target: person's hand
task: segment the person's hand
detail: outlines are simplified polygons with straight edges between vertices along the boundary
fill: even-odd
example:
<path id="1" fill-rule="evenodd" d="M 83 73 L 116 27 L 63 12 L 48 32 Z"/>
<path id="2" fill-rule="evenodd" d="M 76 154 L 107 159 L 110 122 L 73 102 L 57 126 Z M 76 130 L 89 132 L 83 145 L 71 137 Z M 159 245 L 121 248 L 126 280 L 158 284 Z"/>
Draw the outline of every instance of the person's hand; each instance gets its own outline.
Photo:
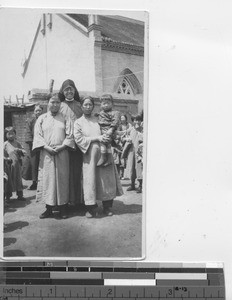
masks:
<path id="1" fill-rule="evenodd" d="M 107 130 L 106 134 L 111 136 L 113 133 L 114 129 L 112 128 L 111 128 Z"/>
<path id="2" fill-rule="evenodd" d="M 44 146 L 44 150 L 45 150 L 51 155 L 56 155 L 58 152 L 53 148 L 49 146 Z"/>
<path id="3" fill-rule="evenodd" d="M 21 150 L 23 155 L 26 155 L 27 154 L 26 150 L 22 149 Z"/>
<path id="4" fill-rule="evenodd" d="M 60 146 L 55 146 L 53 149 L 58 153 L 65 149 L 66 146 L 64 145 L 58 145 Z"/>
<path id="5" fill-rule="evenodd" d="M 102 137 L 102 141 L 100 142 L 107 143 L 110 141 L 110 137 L 106 134 L 103 134 Z"/>
<path id="6" fill-rule="evenodd" d="M 101 144 L 103 141 L 103 135 L 99 136 L 96 138 L 96 141 L 99 141 Z"/>

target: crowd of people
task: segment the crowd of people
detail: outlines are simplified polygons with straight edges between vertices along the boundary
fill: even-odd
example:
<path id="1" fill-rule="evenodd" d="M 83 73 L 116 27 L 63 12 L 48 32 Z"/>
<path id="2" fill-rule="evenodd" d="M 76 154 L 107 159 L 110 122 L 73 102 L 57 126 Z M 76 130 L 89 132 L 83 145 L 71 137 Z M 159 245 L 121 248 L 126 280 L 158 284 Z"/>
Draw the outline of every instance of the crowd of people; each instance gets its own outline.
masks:
<path id="1" fill-rule="evenodd" d="M 29 189 L 36 190 L 37 201 L 43 201 L 46 206 L 45 211 L 39 216 L 41 219 L 53 217 L 54 208 L 59 210 L 59 217 L 63 219 L 68 218 L 68 207 L 77 207 L 84 206 L 86 211 L 86 217 L 91 218 L 95 216 L 97 203 L 102 202 L 103 212 L 106 216 L 113 216 L 112 208 L 114 199 L 123 194 L 121 180 L 130 178 L 130 185 L 126 191 L 136 190 L 137 194 L 142 192 L 143 174 L 143 113 L 131 117 L 132 123 L 128 122 L 127 115 L 114 110 L 113 99 L 110 94 L 104 94 L 100 99 L 100 110 L 99 114 L 94 114 L 94 99 L 89 96 L 80 99 L 78 91 L 73 81 L 69 79 L 62 84 L 59 93 L 50 95 L 46 113 L 40 104 L 36 104 L 33 117 L 27 121 L 27 126 L 25 142 L 28 144 L 30 153 L 30 168 L 26 168 L 31 175 L 25 175 L 33 181 Z M 17 200 L 24 202 L 22 176 L 22 162 L 27 153 L 17 139 L 15 127 L 6 127 L 5 131 L 4 154 L 4 192 L 5 206 L 8 206 L 14 191 L 18 195 Z M 136 189 L 136 179 L 139 185 Z"/>

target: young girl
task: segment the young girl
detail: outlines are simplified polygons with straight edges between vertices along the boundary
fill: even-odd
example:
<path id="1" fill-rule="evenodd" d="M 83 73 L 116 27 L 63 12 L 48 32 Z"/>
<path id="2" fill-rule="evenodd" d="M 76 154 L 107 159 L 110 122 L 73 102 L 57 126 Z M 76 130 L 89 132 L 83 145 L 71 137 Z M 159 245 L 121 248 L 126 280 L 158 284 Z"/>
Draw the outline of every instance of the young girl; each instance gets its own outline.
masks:
<path id="1" fill-rule="evenodd" d="M 22 147 L 20 143 L 16 141 L 16 132 L 14 128 L 12 127 L 7 127 L 6 129 L 5 127 L 5 132 L 7 141 L 4 142 L 4 158 L 8 159 L 12 161 L 11 169 L 12 189 L 13 193 L 15 190 L 18 197 L 17 199 L 21 201 L 25 201 L 25 199 L 23 196 L 22 172 L 22 159 L 21 159 L 26 153 L 26 152 Z"/>

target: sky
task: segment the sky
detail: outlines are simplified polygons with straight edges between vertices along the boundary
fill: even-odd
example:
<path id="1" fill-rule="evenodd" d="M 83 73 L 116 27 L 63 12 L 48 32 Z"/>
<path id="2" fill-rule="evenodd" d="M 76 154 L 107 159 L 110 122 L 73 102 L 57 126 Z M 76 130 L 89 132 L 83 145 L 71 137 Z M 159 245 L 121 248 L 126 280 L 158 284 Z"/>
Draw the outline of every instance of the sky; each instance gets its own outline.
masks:
<path id="1" fill-rule="evenodd" d="M 21 76 L 22 70 L 22 64 L 24 60 L 28 55 L 39 22 L 43 11 L 39 9 L 8 8 L 5 8 L 0 10 L 0 41 L 1 45 L 0 50 L 0 101 L 4 101 L 4 96 L 7 100 L 11 96 L 12 101 L 16 101 L 16 94 L 20 99 L 25 92 L 23 89 L 23 77 Z M 129 17 L 140 20 L 144 20 L 144 13 L 140 12 L 120 12 L 120 15 Z"/>
<path id="2" fill-rule="evenodd" d="M 1 43 L 0 54 L 0 80 L 1 84 L 0 95 L 0 99 L 2 102 L 4 95 L 7 99 L 11 94 L 12 100 L 16 100 L 16 94 L 20 97 L 22 97 L 23 91 L 22 85 L 23 79 L 21 75 L 22 71 L 22 63 L 24 58 L 28 55 L 38 23 L 40 19 L 40 14 L 32 12 L 9 10 L 0 10 L 0 39 Z"/>

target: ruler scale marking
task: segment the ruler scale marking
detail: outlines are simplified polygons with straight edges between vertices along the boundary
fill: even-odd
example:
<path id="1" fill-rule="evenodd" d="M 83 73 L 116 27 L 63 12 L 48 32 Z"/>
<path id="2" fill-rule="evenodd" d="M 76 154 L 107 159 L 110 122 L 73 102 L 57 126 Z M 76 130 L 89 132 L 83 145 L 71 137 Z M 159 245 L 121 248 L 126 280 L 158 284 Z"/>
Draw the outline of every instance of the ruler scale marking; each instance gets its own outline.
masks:
<path id="1" fill-rule="evenodd" d="M 55 261 L 56 262 L 22 262 L 18 263 L 14 262 L 0 264 L 0 275 L 1 281 L 0 290 L 3 295 L 0 295 L 0 300 L 5 300 L 4 297 L 10 300 L 14 298 L 18 300 L 27 299 L 35 300 L 40 299 L 44 300 L 49 299 L 69 299 L 78 298 L 78 300 L 93 300 L 110 299 L 114 300 L 126 299 L 135 300 L 152 299 L 190 299 L 215 299 L 225 299 L 224 275 L 222 265 L 218 264 L 209 264 L 205 265 L 189 264 L 179 264 L 155 263 L 129 262 L 125 263 L 119 262 L 98 262 L 74 261 L 76 263 Z"/>

